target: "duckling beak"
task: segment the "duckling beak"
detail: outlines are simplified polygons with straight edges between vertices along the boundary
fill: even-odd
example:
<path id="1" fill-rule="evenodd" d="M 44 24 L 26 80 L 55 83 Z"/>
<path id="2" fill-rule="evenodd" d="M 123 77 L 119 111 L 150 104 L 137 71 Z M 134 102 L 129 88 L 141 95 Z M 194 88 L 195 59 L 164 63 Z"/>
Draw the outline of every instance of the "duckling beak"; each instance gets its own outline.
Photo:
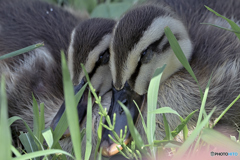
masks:
<path id="1" fill-rule="evenodd" d="M 136 122 L 138 118 L 139 112 L 133 100 L 137 103 L 137 105 L 141 108 L 142 105 L 144 101 L 144 95 L 140 95 L 133 91 L 128 84 L 129 83 L 125 83 L 124 88 L 120 90 L 116 90 L 113 86 L 112 89 L 112 99 L 111 106 L 110 106 L 108 114 L 110 118 L 112 125 L 113 123 L 113 114 L 116 113 L 115 129 L 114 127 L 114 129 L 118 136 L 120 135 L 120 131 L 122 128 L 123 132 L 124 135 L 125 131 L 125 126 L 127 126 L 127 133 L 125 138 L 124 141 L 125 144 L 129 143 L 131 139 L 131 137 L 127 121 L 127 118 L 125 113 L 121 106 L 119 105 L 118 101 L 122 102 L 129 110 L 131 114 L 134 123 Z M 117 146 L 121 149 L 123 148 L 119 145 L 115 143 L 109 138 L 109 134 L 115 139 L 111 131 L 110 131 L 105 128 L 103 128 L 101 145 L 102 149 L 102 155 L 107 157 L 112 156 L 118 153 L 119 152 L 116 146 Z M 108 126 L 106 122 L 105 120 L 105 124 Z"/>
<path id="2" fill-rule="evenodd" d="M 90 89 L 86 88 L 77 106 L 78 115 L 79 119 L 79 124 L 80 126 L 85 117 L 87 109 L 88 95 L 89 90 Z M 64 101 L 60 108 L 58 112 L 53 119 L 51 125 L 50 125 L 54 131 L 56 127 L 65 110 L 65 101 Z M 75 96 L 85 84 L 86 82 L 83 78 L 80 84 L 74 87 L 74 90 Z M 68 128 L 63 135 L 61 139 L 65 138 L 66 137 L 70 136 L 70 133 L 69 128 Z"/>

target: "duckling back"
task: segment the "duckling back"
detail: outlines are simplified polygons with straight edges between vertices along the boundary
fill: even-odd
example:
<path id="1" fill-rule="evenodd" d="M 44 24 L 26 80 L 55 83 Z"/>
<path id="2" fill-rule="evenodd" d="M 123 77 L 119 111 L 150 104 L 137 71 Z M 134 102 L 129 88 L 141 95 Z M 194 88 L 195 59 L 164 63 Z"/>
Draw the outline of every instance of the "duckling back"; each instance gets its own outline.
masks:
<path id="1" fill-rule="evenodd" d="M 32 94 L 36 97 L 37 101 L 45 103 L 45 119 L 46 123 L 50 123 L 50 122 L 62 103 L 63 98 L 63 94 L 60 51 L 63 50 L 66 54 L 70 40 L 71 33 L 75 26 L 88 17 L 78 17 L 63 9 L 54 5 L 51 5 L 45 2 L 24 0 L 20 1 L 16 0 L 11 0 L 7 1 L 0 1 L 0 56 L 8 53 L 40 42 L 44 42 L 44 46 L 18 56 L 4 60 L 0 62 L 0 75 L 4 74 L 6 78 L 9 112 L 9 116 L 21 116 L 32 128 Z M 18 121 L 12 125 L 20 130 L 27 130 Z"/>

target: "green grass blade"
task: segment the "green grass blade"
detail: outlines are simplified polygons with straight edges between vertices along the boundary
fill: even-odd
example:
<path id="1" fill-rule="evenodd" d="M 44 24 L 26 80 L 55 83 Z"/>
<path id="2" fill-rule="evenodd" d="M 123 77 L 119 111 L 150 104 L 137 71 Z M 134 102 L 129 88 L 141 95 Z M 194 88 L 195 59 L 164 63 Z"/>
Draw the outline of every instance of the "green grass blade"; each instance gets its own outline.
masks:
<path id="1" fill-rule="evenodd" d="M 86 147 L 85 156 L 85 160 L 88 160 L 90 157 L 91 152 L 92 148 L 92 103 L 91 92 L 89 89 L 88 97 L 87 112 L 86 133 Z"/>
<path id="2" fill-rule="evenodd" d="M 20 140 L 24 147 L 28 154 L 29 153 L 34 152 L 39 150 L 38 147 L 34 141 L 32 135 L 31 137 L 29 133 L 21 133 L 19 137 Z"/>
<path id="3" fill-rule="evenodd" d="M 72 155 L 62 150 L 54 149 L 50 149 L 48 150 L 40 151 L 36 151 L 36 152 L 23 155 L 19 157 L 13 158 L 13 160 L 23 160 L 30 159 L 34 158 L 48 155 L 57 153 L 61 153 L 66 155 L 72 158 L 73 159 L 75 159 Z"/>
<path id="4" fill-rule="evenodd" d="M 37 48 L 44 46 L 44 44 L 42 43 L 37 43 L 39 44 L 32 45 L 22 49 L 9 53 L 2 56 L 0 56 L 0 60 L 6 59 L 12 57 L 22 54 L 26 52 L 28 52 Z"/>
<path id="5" fill-rule="evenodd" d="M 153 144 L 153 142 L 155 139 L 155 131 L 156 125 L 155 118 L 156 120 L 156 115 L 152 113 L 151 112 L 155 111 L 157 107 L 158 93 L 159 88 L 160 84 L 161 77 L 164 69 L 165 69 L 166 65 L 166 64 L 162 66 L 164 67 L 158 68 L 156 69 L 152 78 L 149 85 L 147 97 L 147 106 L 148 104 L 147 111 L 148 114 L 147 119 L 147 136 L 148 142 L 149 144 Z M 151 149 L 153 157 L 155 157 L 155 153 L 153 148 Z"/>
<path id="6" fill-rule="evenodd" d="M 44 130 L 43 129 L 42 134 L 49 148 L 51 148 L 53 144 L 53 137 L 52 130 L 49 128 L 48 128 Z"/>
<path id="7" fill-rule="evenodd" d="M 40 112 L 39 121 L 39 125 L 40 129 L 38 129 L 42 132 L 45 128 L 45 124 L 44 111 L 44 105 L 42 102 L 40 105 Z M 42 134 L 40 134 L 39 140 L 42 145 L 43 143 L 43 141 L 44 139 Z"/>
<path id="8" fill-rule="evenodd" d="M 14 153 L 16 157 L 20 157 L 21 155 L 21 153 L 13 146 L 11 146 L 11 150 L 13 153 L 13 155 Z"/>
<path id="9" fill-rule="evenodd" d="M 181 119 L 181 124 L 176 127 L 171 133 L 173 137 L 177 136 L 177 134 L 179 134 L 181 130 L 183 130 L 186 125 L 190 119 L 191 119 L 195 112 L 198 112 L 196 111 L 198 110 L 194 111 L 188 115 L 185 119 Z"/>
<path id="10" fill-rule="evenodd" d="M 64 112 L 57 125 L 54 131 L 53 130 L 53 135 L 54 139 L 53 148 L 55 148 L 55 146 L 58 142 L 59 140 L 62 136 L 68 127 L 67 118 L 66 116 L 66 112 Z M 85 89 L 87 85 L 87 83 L 86 83 L 75 96 L 76 100 L 76 104 L 78 104 L 79 100 L 80 100 Z"/>
<path id="11" fill-rule="evenodd" d="M 240 32 L 240 27 L 235 23 L 231 20 L 221 15 L 212 9 L 206 6 L 205 6 L 208 10 L 212 12 L 218 16 L 224 19 L 230 24 L 232 29 L 235 31 Z M 239 40 L 240 40 L 240 34 L 235 32 L 235 33 Z"/>
<path id="12" fill-rule="evenodd" d="M 33 101 L 33 115 L 34 113 L 33 120 L 33 133 L 39 141 L 41 133 L 41 132 L 39 124 L 40 124 L 39 119 L 39 111 L 37 102 L 33 94 L 32 93 Z M 40 145 L 39 148 L 40 150 Z"/>
<path id="13" fill-rule="evenodd" d="M 240 34 L 240 32 L 238 31 L 237 31 L 227 28 L 222 27 L 214 24 L 208 23 L 201 23 L 199 24 L 209 25 L 222 29 L 226 30 L 231 32 Z"/>
<path id="14" fill-rule="evenodd" d="M 178 150 L 177 152 L 174 156 L 172 160 L 174 160 L 181 159 L 187 151 L 188 150 L 190 146 L 198 136 L 202 129 L 209 121 L 212 115 L 215 110 L 215 107 L 209 114 L 194 130 L 188 138 L 182 145 Z"/>
<path id="15" fill-rule="evenodd" d="M 200 123 L 202 119 L 204 110 L 205 110 L 205 106 L 208 94 L 209 90 L 210 82 L 211 82 L 212 74 L 211 74 L 210 78 L 206 87 L 203 98 L 201 105 L 201 106 L 198 119 L 196 127 L 197 126 L 200 124 Z"/>
<path id="16" fill-rule="evenodd" d="M 97 159 L 98 151 L 101 141 L 102 135 L 102 122 L 103 116 L 101 116 L 98 129 L 97 134 L 98 138 L 97 143 L 95 150 L 94 159 L 95 160 Z M 103 152 L 98 152 L 101 153 Z"/>
<path id="17" fill-rule="evenodd" d="M 197 83 L 200 91 L 201 100 L 203 98 L 203 94 L 202 90 L 194 73 L 189 63 L 188 62 L 188 61 L 183 52 L 176 38 L 172 32 L 169 27 L 165 27 L 164 31 L 166 36 L 167 36 L 168 39 L 171 47 L 179 61 L 181 62 L 184 67 L 189 73 Z"/>
<path id="18" fill-rule="evenodd" d="M 1 159 L 2 159 L 6 160 L 11 159 L 11 134 L 9 125 L 8 120 L 8 108 L 6 91 L 5 78 L 4 76 L 1 76 L 0 99 L 0 151 Z"/>
<path id="19" fill-rule="evenodd" d="M 227 107 L 215 121 L 213 126 L 211 127 L 214 127 L 224 115 L 233 105 L 240 97 L 240 93 L 237 98 Z M 240 135 L 240 134 L 239 133 L 239 135 Z"/>
<path id="20" fill-rule="evenodd" d="M 64 95 L 66 107 L 66 111 L 67 119 L 69 126 L 69 130 L 70 130 L 73 147 L 76 158 L 76 159 L 80 160 L 82 158 L 81 155 L 81 142 L 80 129 L 78 119 L 76 104 L 76 100 L 74 96 L 74 92 L 72 83 L 67 65 L 65 56 L 63 52 L 61 53 L 62 65 L 63 78 L 64 90 Z"/>
<path id="21" fill-rule="evenodd" d="M 234 152 L 238 152 L 239 155 L 240 151 L 240 144 L 236 143 L 238 142 L 233 141 L 224 135 L 214 130 L 209 128 L 205 128 L 204 130 L 203 128 L 203 132 L 201 136 L 201 139 L 207 143 L 211 145 L 216 146 L 219 148 L 224 149 L 225 152 L 229 152 L 227 151 Z"/>
<path id="22" fill-rule="evenodd" d="M 165 114 L 163 114 L 163 120 L 164 126 L 166 137 L 167 140 L 171 140 L 172 135 L 171 137 L 171 131 L 167 120 Z"/>
<path id="23" fill-rule="evenodd" d="M 169 107 L 162 107 L 160 108 L 159 108 L 151 112 L 152 113 L 157 114 L 170 113 L 178 115 L 180 118 L 181 116 L 177 113 L 178 112 Z"/>
<path id="24" fill-rule="evenodd" d="M 124 111 L 126 115 L 129 128 L 131 135 L 133 139 L 136 143 L 136 145 L 143 154 L 147 155 L 147 151 L 144 147 L 143 149 L 144 143 L 141 137 L 141 136 L 135 127 L 133 122 L 132 117 L 128 109 L 119 101 L 117 102 L 120 104 Z M 155 122 L 154 123 L 155 125 Z"/>
<path id="25" fill-rule="evenodd" d="M 146 136 L 147 134 L 147 129 L 146 124 L 142 115 L 141 111 L 138 106 L 136 102 L 134 101 L 135 104 L 137 108 L 142 121 L 142 123 Z"/>

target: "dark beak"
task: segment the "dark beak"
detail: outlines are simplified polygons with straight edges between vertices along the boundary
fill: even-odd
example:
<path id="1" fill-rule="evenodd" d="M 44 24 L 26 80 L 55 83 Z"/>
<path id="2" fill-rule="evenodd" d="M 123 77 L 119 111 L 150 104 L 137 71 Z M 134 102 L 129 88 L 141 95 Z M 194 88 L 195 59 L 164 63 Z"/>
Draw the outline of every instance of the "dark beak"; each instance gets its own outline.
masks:
<path id="1" fill-rule="evenodd" d="M 85 117 L 87 109 L 88 95 L 89 90 L 87 86 L 77 106 L 78 115 L 79 119 L 79 124 L 80 126 Z M 60 108 L 58 112 L 53 119 L 51 125 L 50 125 L 53 130 L 55 130 L 56 127 L 65 110 L 65 101 L 64 101 Z M 80 84 L 74 87 L 74 91 L 75 95 L 79 92 L 84 85 L 85 85 L 86 81 L 84 79 L 86 78 L 83 78 Z M 70 133 L 69 128 L 68 128 L 63 135 L 61 139 L 65 138 L 66 137 L 70 136 Z"/>
<path id="2" fill-rule="evenodd" d="M 124 134 L 125 130 L 125 126 L 127 126 L 127 134 L 124 143 L 127 144 L 131 139 L 129 128 L 127 122 L 127 118 L 124 111 L 120 105 L 119 105 L 118 101 L 121 101 L 129 110 L 131 114 L 134 123 L 137 123 L 136 122 L 138 118 L 139 112 L 133 100 L 136 102 L 140 109 L 141 109 L 144 101 L 144 95 L 140 95 L 133 91 L 128 84 L 127 82 L 122 90 L 116 90 L 113 86 L 112 91 L 112 99 L 111 106 L 110 106 L 108 114 L 112 123 L 113 123 L 113 114 L 116 113 L 116 117 L 115 130 L 119 137 L 120 133 L 121 128 L 122 129 Z M 102 155 L 108 157 L 114 155 L 119 152 L 117 148 L 116 147 L 117 145 L 120 149 L 122 147 L 115 143 L 109 138 L 108 134 L 110 134 L 114 139 L 114 137 L 111 131 L 110 131 L 105 128 L 103 128 L 101 145 L 102 149 Z M 105 120 L 105 124 L 108 126 L 106 122 Z"/>

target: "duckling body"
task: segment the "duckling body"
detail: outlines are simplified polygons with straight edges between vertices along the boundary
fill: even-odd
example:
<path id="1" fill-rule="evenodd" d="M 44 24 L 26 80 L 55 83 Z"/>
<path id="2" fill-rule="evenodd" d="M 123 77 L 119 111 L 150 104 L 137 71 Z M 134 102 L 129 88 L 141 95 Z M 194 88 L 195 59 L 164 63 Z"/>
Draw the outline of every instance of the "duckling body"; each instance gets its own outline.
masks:
<path id="1" fill-rule="evenodd" d="M 21 0 L 23 1 L 13 0 L 7 1 L 0 1 L 0 56 L 11 52 L 40 42 L 44 42 L 44 46 L 18 56 L 10 58 L 0 61 L 0 75 L 6 76 L 6 87 L 8 102 L 9 117 L 18 116 L 28 123 L 31 128 L 33 127 L 32 94 L 36 97 L 38 104 L 44 103 L 45 109 L 45 122 L 47 127 L 52 123 L 58 123 L 58 119 L 62 114 L 60 107 L 64 112 L 62 76 L 61 63 L 61 56 L 60 51 L 63 50 L 67 57 L 70 74 L 75 85 L 79 85 L 83 79 L 84 75 L 80 63 L 84 64 L 90 76 L 92 84 L 95 88 L 97 93 L 102 96 L 103 103 L 108 108 L 111 95 L 110 91 L 111 87 L 111 73 L 108 65 L 109 57 L 109 53 L 108 49 L 110 41 L 111 34 L 115 21 L 110 19 L 103 19 L 99 18 L 87 19 L 89 16 L 83 15 L 73 14 L 66 10 L 56 6 L 41 1 Z M 26 131 L 25 127 L 21 121 L 17 121 L 12 124 L 13 131 Z M 71 151 L 72 147 L 70 137 L 61 141 L 62 147 L 66 150 Z M 93 115 L 95 120 L 99 119 L 97 108 L 95 104 Z M 79 123 L 83 123 L 86 111 L 82 109 L 83 114 Z M 94 135 L 93 143 L 96 145 L 97 137 Z M 99 122 L 93 121 L 96 128 Z"/>
<path id="2" fill-rule="evenodd" d="M 224 20 L 207 10 L 203 5 L 206 5 L 236 22 L 240 20 L 239 13 L 240 1 L 227 1 L 220 0 L 216 1 L 198 0 L 191 0 L 187 1 L 181 0 L 159 0 L 157 1 L 151 1 L 141 6 L 137 6 L 128 12 L 119 20 L 114 29 L 112 41 L 110 47 L 110 65 L 113 77 L 113 85 L 118 92 L 124 90 L 124 84 L 127 82 L 133 90 L 141 96 L 147 93 L 148 84 L 156 68 L 161 67 L 165 64 L 168 64 L 163 74 L 158 95 L 158 101 L 161 107 L 167 106 L 177 111 L 181 116 L 185 117 L 195 110 L 199 109 L 201 105 L 201 100 L 199 90 L 197 84 L 188 72 L 183 67 L 176 58 L 164 33 L 164 28 L 168 25 L 176 37 L 196 76 L 202 89 L 204 90 L 210 77 L 211 73 L 213 73 L 206 105 L 206 111 L 209 112 L 216 106 L 216 110 L 213 116 L 213 121 L 239 94 L 239 83 L 240 77 L 239 73 L 240 49 L 240 44 L 239 40 L 234 33 L 208 25 L 204 25 L 199 23 L 210 23 L 227 28 L 231 26 Z M 225 115 L 215 128 L 226 134 L 237 135 L 237 126 L 239 126 L 240 115 L 239 100 L 234 105 Z M 103 145 L 101 146 L 105 147 L 103 154 L 107 156 L 112 156 L 111 146 L 113 142 L 104 136 Z M 170 126 L 173 130 L 180 122 L 178 116 L 167 114 L 166 116 Z M 165 135 L 164 126 L 160 123 L 156 123 L 157 127 L 156 133 L 156 139 L 163 139 Z M 137 121 L 136 125 L 141 135 L 145 135 L 141 121 Z M 197 119 L 197 114 L 195 114 L 188 126 L 195 126 Z M 147 113 L 147 106 L 144 104 L 142 112 L 146 121 Z M 156 115 L 156 122 L 162 122 L 162 115 Z M 116 107 L 111 105 L 110 109 Z M 116 122 L 116 125 L 123 125 Z M 113 112 L 109 112 L 111 117 Z M 136 114 L 132 112 L 132 117 Z M 129 108 L 128 103 L 125 103 Z"/>
<path id="3" fill-rule="evenodd" d="M 60 51 L 63 50 L 66 54 L 70 39 L 71 33 L 75 26 L 86 18 L 82 17 L 83 18 L 76 17 L 64 10 L 58 7 L 45 2 L 24 0 L 22 1 L 12 0 L 8 1 L 0 1 L 0 56 L 22 48 L 38 43 L 43 42 L 45 46 L 18 56 L 1 61 L 0 66 L 0 74 L 4 74 L 6 78 L 9 110 L 9 116 L 20 115 L 28 124 L 32 124 L 33 117 L 31 104 L 32 102 L 32 92 L 39 103 L 45 102 L 46 122 L 49 122 L 52 117 L 57 111 L 62 102 L 63 96 L 62 78 L 61 69 L 61 60 Z M 18 123 L 21 123 L 17 121 L 12 125 L 20 130 L 26 130 L 24 126 Z M 26 112 L 27 109 L 30 112 Z"/>

